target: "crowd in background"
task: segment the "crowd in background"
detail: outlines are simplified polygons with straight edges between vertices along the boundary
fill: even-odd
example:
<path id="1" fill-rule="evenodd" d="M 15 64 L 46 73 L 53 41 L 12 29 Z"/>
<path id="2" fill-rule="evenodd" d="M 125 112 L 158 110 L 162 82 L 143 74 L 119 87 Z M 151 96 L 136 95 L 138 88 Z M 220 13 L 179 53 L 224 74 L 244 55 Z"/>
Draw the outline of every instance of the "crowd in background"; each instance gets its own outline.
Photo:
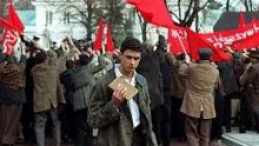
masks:
<path id="1" fill-rule="evenodd" d="M 45 146 L 46 135 L 51 135 L 55 140 L 57 146 L 60 146 L 62 142 L 71 142 L 77 146 L 95 145 L 94 139 L 98 130 L 91 127 L 88 122 L 89 112 L 89 107 L 92 91 L 98 81 L 109 71 L 114 69 L 114 66 L 120 62 L 120 50 L 116 47 L 113 52 L 106 53 L 102 51 L 94 51 L 91 40 L 74 40 L 68 37 L 62 41 L 59 47 L 55 42 L 48 51 L 44 51 L 39 43 L 40 38 L 35 37 L 30 41 L 21 36 L 19 45 L 15 49 L 13 55 L 7 56 L 4 54 L 0 54 L 0 143 L 4 146 L 9 146 L 14 145 L 17 135 L 21 134 L 24 142 L 31 144 L 37 143 L 38 146 Z M 185 110 L 192 110 L 192 105 L 186 105 L 187 109 L 183 109 L 183 102 L 186 95 L 186 89 L 190 90 L 183 72 L 194 61 L 190 60 L 188 55 L 184 54 L 172 54 L 167 51 L 167 44 L 165 38 L 160 35 L 157 44 L 153 46 L 147 43 L 142 44 L 143 49 L 140 62 L 136 71 L 147 79 L 148 89 L 151 101 L 151 109 L 153 130 L 156 136 L 158 143 L 168 146 L 172 137 L 183 141 L 189 138 L 186 130 L 185 119 L 189 120 Z M 232 126 L 239 126 L 239 131 L 243 133 L 248 129 L 259 131 L 259 55 L 258 50 L 251 51 L 250 55 L 245 52 L 232 52 L 230 48 L 226 48 L 226 51 L 232 60 L 223 62 L 211 62 L 219 72 L 220 77 L 217 88 L 213 91 L 213 98 L 215 109 L 215 117 L 212 110 L 209 119 L 213 119 L 210 134 L 212 139 L 220 139 L 223 132 L 232 132 Z M 231 100 L 238 100 L 239 104 L 237 109 L 232 107 Z M 197 74 L 202 77 L 206 76 L 201 72 Z M 233 117 L 233 110 L 238 113 Z M 212 77 L 207 80 L 213 80 Z"/>

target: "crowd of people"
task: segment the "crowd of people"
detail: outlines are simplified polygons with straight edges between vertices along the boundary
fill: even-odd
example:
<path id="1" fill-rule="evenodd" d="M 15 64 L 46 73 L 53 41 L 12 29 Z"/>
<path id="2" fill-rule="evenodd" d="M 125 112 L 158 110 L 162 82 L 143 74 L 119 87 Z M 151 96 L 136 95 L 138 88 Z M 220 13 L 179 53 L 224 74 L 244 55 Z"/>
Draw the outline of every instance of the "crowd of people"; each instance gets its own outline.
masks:
<path id="1" fill-rule="evenodd" d="M 148 43 L 142 43 L 134 37 L 127 37 L 118 48 L 114 48 L 114 52 L 103 52 L 104 49 L 94 50 L 91 40 L 76 40 L 66 37 L 58 47 L 55 42 L 46 52 L 39 43 L 39 38 L 35 36 L 31 42 L 22 35 L 12 55 L 7 55 L 0 53 L 0 146 L 14 146 L 18 135 L 22 135 L 24 142 L 41 146 L 46 146 L 46 136 L 51 135 L 55 140 L 56 146 L 60 146 L 64 142 L 70 142 L 76 146 L 169 146 L 172 138 L 188 142 L 189 146 L 209 146 L 211 139 L 220 139 L 223 132 L 231 132 L 233 124 L 239 126 L 239 132 L 245 133 L 247 128 L 259 132 L 259 50 L 255 49 L 249 52 L 233 52 L 230 47 L 225 49 L 230 57 L 230 61 L 215 62 L 211 60 L 213 52 L 210 48 L 199 48 L 199 60 L 191 60 L 187 54 L 173 54 L 168 51 L 165 36 L 159 35 L 158 43 L 154 46 Z M 121 78 L 138 89 L 138 94 L 131 99 L 126 100 L 127 88 L 120 86 L 112 90 L 108 85 L 117 78 Z M 233 119 L 232 99 L 239 99 L 238 115 Z"/>

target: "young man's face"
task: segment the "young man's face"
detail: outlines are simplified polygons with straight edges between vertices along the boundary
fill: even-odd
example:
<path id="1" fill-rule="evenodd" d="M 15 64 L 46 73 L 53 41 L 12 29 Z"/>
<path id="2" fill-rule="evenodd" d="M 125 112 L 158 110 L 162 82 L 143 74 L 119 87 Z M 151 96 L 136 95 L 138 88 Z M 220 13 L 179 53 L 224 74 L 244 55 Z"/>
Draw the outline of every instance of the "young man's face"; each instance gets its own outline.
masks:
<path id="1" fill-rule="evenodd" d="M 129 49 L 126 50 L 122 53 L 121 53 L 120 57 L 121 65 L 125 72 L 129 73 L 133 73 L 138 66 L 140 61 L 141 53 L 141 52 L 134 51 Z"/>

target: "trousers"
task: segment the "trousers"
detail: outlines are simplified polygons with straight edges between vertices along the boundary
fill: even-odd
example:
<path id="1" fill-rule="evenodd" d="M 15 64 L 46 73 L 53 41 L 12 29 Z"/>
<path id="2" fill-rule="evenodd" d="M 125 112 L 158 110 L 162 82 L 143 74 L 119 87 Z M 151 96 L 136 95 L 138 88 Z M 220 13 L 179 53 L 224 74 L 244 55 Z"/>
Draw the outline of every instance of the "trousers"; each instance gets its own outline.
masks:
<path id="1" fill-rule="evenodd" d="M 56 146 L 60 146 L 61 139 L 61 135 L 60 128 L 61 127 L 60 122 L 58 118 L 58 112 L 57 108 L 51 108 L 50 110 L 42 112 L 36 113 L 34 114 L 35 118 L 35 123 L 34 128 L 35 132 L 36 140 L 38 146 L 45 146 L 45 132 L 46 124 L 48 116 L 49 115 L 53 124 L 54 127 L 53 132 L 55 138 L 56 144 Z"/>

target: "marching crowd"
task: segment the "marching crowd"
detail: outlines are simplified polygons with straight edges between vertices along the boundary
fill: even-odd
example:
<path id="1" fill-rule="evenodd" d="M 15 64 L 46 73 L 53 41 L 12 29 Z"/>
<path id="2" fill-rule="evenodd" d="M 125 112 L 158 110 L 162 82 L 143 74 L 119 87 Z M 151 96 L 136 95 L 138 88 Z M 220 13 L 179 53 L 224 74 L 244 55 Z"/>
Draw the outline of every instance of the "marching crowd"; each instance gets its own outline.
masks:
<path id="1" fill-rule="evenodd" d="M 167 41 L 161 34 L 155 47 L 147 43 L 143 43 L 132 37 L 127 37 L 122 43 L 119 48 L 115 48 L 113 52 L 94 51 L 91 40 L 76 40 L 66 37 L 58 47 L 55 42 L 46 52 L 39 43 L 39 38 L 35 36 L 31 41 L 20 35 L 20 41 L 11 56 L 0 53 L 0 146 L 13 146 L 19 134 L 23 135 L 23 140 L 29 144 L 35 143 L 39 146 L 45 146 L 46 135 L 51 135 L 55 140 L 56 146 L 60 146 L 63 141 L 71 142 L 76 146 L 156 146 L 160 145 L 169 146 L 171 138 L 186 141 L 189 146 L 209 146 L 211 139 L 220 139 L 223 132 L 231 132 L 233 125 L 239 125 L 239 132 L 245 133 L 246 129 L 259 131 L 259 50 L 255 49 L 249 52 L 233 52 L 230 47 L 225 50 L 231 59 L 230 61 L 214 62 L 210 59 L 213 53 L 210 48 L 199 48 L 199 60 L 194 61 L 186 54 L 172 54 L 167 51 Z M 138 89 L 138 94 L 131 99 L 126 100 L 127 88 L 120 86 L 113 90 L 108 86 L 113 80 L 120 77 L 130 84 Z M 233 108 L 231 103 L 232 99 L 239 99 L 238 113 L 233 121 L 232 114 Z"/>

